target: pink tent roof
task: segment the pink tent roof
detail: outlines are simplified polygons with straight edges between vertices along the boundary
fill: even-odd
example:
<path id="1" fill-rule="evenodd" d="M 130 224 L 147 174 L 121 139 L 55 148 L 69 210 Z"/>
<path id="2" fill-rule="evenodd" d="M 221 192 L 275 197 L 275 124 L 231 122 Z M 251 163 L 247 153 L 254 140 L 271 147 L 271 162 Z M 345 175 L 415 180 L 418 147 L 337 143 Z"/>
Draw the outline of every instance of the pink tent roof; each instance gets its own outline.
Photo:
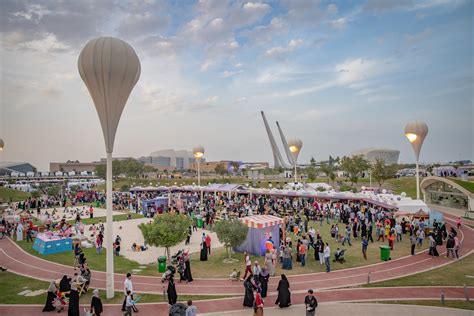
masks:
<path id="1" fill-rule="evenodd" d="M 249 216 L 241 218 L 240 217 L 240 221 L 250 228 L 263 228 L 277 225 L 283 223 L 283 219 L 282 218 L 270 215 L 256 215 L 252 216 Z"/>

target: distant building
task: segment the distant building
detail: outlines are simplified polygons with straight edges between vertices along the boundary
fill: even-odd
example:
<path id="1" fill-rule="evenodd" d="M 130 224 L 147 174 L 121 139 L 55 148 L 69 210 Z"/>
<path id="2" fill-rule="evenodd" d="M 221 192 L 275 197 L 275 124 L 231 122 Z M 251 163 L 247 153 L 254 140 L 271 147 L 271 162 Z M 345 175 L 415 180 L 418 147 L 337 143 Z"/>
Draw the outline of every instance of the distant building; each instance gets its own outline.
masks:
<path id="1" fill-rule="evenodd" d="M 366 149 L 362 149 L 351 153 L 350 156 L 362 155 L 365 159 L 374 164 L 378 158 L 384 160 L 386 165 L 397 164 L 398 162 L 400 151 L 391 149 L 381 148 L 368 148 Z"/>
<path id="2" fill-rule="evenodd" d="M 195 159 L 191 151 L 183 150 L 179 150 L 167 149 L 153 152 L 148 156 L 138 158 L 137 160 L 155 168 L 159 170 L 184 170 L 191 169 L 190 165 L 194 163 Z M 201 163 L 205 163 L 205 159 L 202 159 Z"/>
<path id="3" fill-rule="evenodd" d="M 50 171 L 51 173 L 55 173 L 59 171 L 65 173 L 73 172 L 80 173 L 85 171 L 91 173 L 95 171 L 96 167 L 97 166 L 104 163 L 100 162 L 80 162 L 77 160 L 73 161 L 69 160 L 65 162 L 51 162 L 50 165 Z"/>
<path id="4" fill-rule="evenodd" d="M 269 168 L 269 162 L 246 162 L 238 161 L 224 160 L 219 161 L 207 162 L 201 162 L 201 172 L 215 172 L 215 168 L 219 165 L 223 165 L 229 173 L 234 172 L 234 166 L 236 163 L 239 167 L 238 170 L 260 170 Z M 190 169 L 197 170 L 197 165 L 194 163 L 190 165 Z"/>
<path id="5" fill-rule="evenodd" d="M 25 175 L 28 173 L 36 172 L 36 167 L 35 167 L 29 163 L 25 162 L 0 162 L 0 176 L 4 176 L 7 175 L 9 176 L 13 174 L 15 176 L 21 174 L 21 175 Z"/>

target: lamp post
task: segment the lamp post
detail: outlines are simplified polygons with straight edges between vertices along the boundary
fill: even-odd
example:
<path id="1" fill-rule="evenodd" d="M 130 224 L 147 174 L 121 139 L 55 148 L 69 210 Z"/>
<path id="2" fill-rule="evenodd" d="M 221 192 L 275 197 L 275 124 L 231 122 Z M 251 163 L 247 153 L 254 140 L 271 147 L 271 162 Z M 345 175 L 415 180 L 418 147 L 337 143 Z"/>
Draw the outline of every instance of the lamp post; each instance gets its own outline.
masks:
<path id="1" fill-rule="evenodd" d="M 202 146 L 198 146 L 194 148 L 193 149 L 193 154 L 196 160 L 197 165 L 198 177 L 198 185 L 200 188 L 200 204 L 202 207 L 203 201 L 203 191 L 201 187 L 200 174 L 200 166 L 201 158 L 203 157 L 204 153 L 204 147 Z"/>
<path id="2" fill-rule="evenodd" d="M 416 160 L 416 185 L 417 199 L 420 199 L 420 194 L 419 171 L 419 157 L 422 145 L 425 138 L 428 133 L 428 128 L 427 124 L 421 121 L 414 121 L 408 123 L 405 127 L 405 135 L 411 144 L 413 148 L 415 154 Z"/>
<path id="3" fill-rule="evenodd" d="M 297 178 L 297 159 L 302 147 L 302 142 L 300 139 L 296 139 L 295 137 L 295 139 L 291 139 L 288 141 L 288 145 L 289 149 L 292 154 L 294 159 L 294 172 L 295 184 L 295 188 L 296 190 Z"/>
<path id="4" fill-rule="evenodd" d="M 141 70 L 140 62 L 133 48 L 127 43 L 119 39 L 110 37 L 101 37 L 89 41 L 81 51 L 78 61 L 78 70 L 93 100 L 99 117 L 104 137 L 107 156 L 106 189 L 106 206 L 107 210 L 106 223 L 107 250 L 106 263 L 106 294 L 109 299 L 114 297 L 114 282 L 113 231 L 112 180 L 112 154 L 117 127 L 124 107 L 133 88 L 139 79 Z"/>

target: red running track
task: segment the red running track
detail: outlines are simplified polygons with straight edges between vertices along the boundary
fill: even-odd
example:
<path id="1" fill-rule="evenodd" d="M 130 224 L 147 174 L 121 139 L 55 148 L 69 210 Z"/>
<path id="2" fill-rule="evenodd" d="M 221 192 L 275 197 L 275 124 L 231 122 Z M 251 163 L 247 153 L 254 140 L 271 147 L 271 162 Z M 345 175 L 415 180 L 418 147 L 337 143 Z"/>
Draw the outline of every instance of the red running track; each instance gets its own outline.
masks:
<path id="1" fill-rule="evenodd" d="M 342 270 L 326 273 L 317 273 L 293 276 L 288 277 L 293 295 L 301 303 L 299 296 L 304 297 L 307 289 L 312 288 L 317 290 L 330 289 L 360 285 L 367 282 L 367 276 L 370 271 L 372 282 L 386 280 L 421 272 L 446 265 L 453 262 L 442 257 L 430 258 L 425 251 L 412 256 L 408 256 L 395 260 L 361 267 Z M 25 252 L 9 239 L 5 239 L 0 242 L 0 265 L 6 267 L 13 273 L 47 281 L 59 278 L 66 274 L 70 276 L 73 272 L 73 268 L 44 260 Z M 388 291 L 381 291 L 370 289 L 348 289 L 319 292 L 322 298 L 326 298 L 330 301 L 345 301 L 371 299 L 398 298 L 393 292 L 399 293 L 405 298 L 439 298 L 440 290 L 436 288 L 410 289 L 395 289 Z M 181 295 L 187 294 L 194 295 L 204 294 L 217 295 L 235 295 L 242 296 L 243 288 L 241 282 L 231 282 L 226 279 L 197 279 L 189 284 L 177 284 L 177 292 Z M 134 290 L 138 293 L 152 293 L 159 294 L 163 293 L 163 286 L 160 278 L 147 276 L 133 276 Z M 241 309 L 241 297 L 198 302 L 201 312 L 205 312 Z M 460 237 L 463 242 L 462 254 L 466 255 L 474 250 L 474 231 L 466 226 L 460 233 Z M 93 271 L 92 287 L 105 289 L 105 273 L 100 271 Z M 279 278 L 275 277 L 271 279 L 269 286 L 269 303 L 274 299 Z M 119 291 L 123 289 L 124 274 L 115 274 L 115 289 Z M 454 225 L 455 216 L 444 214 L 447 221 Z M 149 304 L 155 308 L 168 308 L 165 304 Z M 460 289 L 452 289 L 452 294 L 461 295 Z M 409 290 L 414 291 L 413 296 L 407 294 Z M 1 306 L 0 311 L 9 306 Z M 392 293 L 385 297 L 383 293 Z M 356 293 L 352 299 L 352 293 Z M 365 297 L 366 293 L 372 293 Z"/>
<path id="2" fill-rule="evenodd" d="M 369 271 L 371 282 L 386 280 L 421 272 L 445 265 L 453 262 L 441 256 L 433 259 L 424 251 L 413 256 L 409 256 L 386 262 L 354 268 L 335 271 L 328 273 L 315 273 L 302 275 L 288 276 L 293 291 L 305 291 L 309 288 L 318 289 L 328 289 L 360 285 L 366 283 Z M 0 243 L 0 265 L 6 267 L 10 271 L 17 274 L 47 281 L 60 278 L 65 274 L 72 275 L 74 271 L 72 267 L 50 262 L 29 254 L 24 251 L 9 239 L 2 239 Z M 177 290 L 178 294 L 200 295 L 243 295 L 243 290 L 241 282 L 231 282 L 226 279 L 197 279 L 193 282 L 188 284 L 177 284 Z M 138 293 L 163 293 L 163 286 L 159 277 L 143 276 L 133 276 L 134 290 Z M 466 227 L 461 231 L 462 249 L 461 254 L 466 255 L 474 249 L 474 231 Z M 92 271 L 92 278 L 91 287 L 105 289 L 105 272 L 99 271 Z M 115 289 L 119 291 L 123 290 L 123 281 L 125 277 L 123 274 L 115 274 Z M 276 289 L 279 278 L 275 277 L 270 280 L 269 287 L 270 291 Z M 454 224 L 454 217 L 446 214 L 445 218 Z M 441 255 L 446 248 L 440 248 Z"/>
<path id="3" fill-rule="evenodd" d="M 386 300 L 390 300 L 439 299 L 442 291 L 444 291 L 446 300 L 451 299 L 456 299 L 460 300 L 464 299 L 464 289 L 459 287 L 399 287 L 397 288 L 362 288 L 350 289 L 328 290 L 317 292 L 316 295 L 319 303 L 332 302 L 344 302 Z M 194 302 L 198 309 L 199 313 L 224 312 L 224 311 L 247 310 L 250 316 L 253 312 L 251 309 L 242 307 L 242 297 L 217 300 L 198 301 Z M 31 316 L 48 315 L 41 312 L 42 305 L 0 305 L 0 315 Z M 168 315 L 168 305 L 163 303 L 152 303 L 150 304 L 139 304 L 140 311 L 138 315 Z M 122 315 L 121 309 L 121 305 L 117 304 L 105 305 L 103 314 L 109 316 Z M 291 296 L 293 304 L 303 304 L 306 293 L 296 293 Z M 275 295 L 271 295 L 265 299 L 265 307 L 274 307 Z M 474 290 L 469 288 L 469 294 L 471 298 L 474 294 Z"/>

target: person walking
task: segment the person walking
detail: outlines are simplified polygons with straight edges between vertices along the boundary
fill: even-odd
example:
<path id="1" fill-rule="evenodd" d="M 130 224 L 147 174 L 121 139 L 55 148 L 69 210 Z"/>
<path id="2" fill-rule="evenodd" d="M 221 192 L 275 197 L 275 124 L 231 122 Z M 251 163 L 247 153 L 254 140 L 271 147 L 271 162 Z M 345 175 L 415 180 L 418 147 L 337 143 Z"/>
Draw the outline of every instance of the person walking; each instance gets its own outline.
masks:
<path id="1" fill-rule="evenodd" d="M 243 278 L 245 280 L 247 276 L 247 272 L 248 273 L 251 275 L 253 275 L 251 262 L 250 257 L 250 256 L 245 250 L 244 255 L 245 266 L 246 266 Z"/>
<path id="2" fill-rule="evenodd" d="M 411 255 L 415 255 L 416 239 L 415 235 L 413 234 L 408 238 L 410 238 L 411 248 Z"/>
<path id="3" fill-rule="evenodd" d="M 306 316 L 315 316 L 315 312 L 318 305 L 317 299 L 316 298 L 313 293 L 313 290 L 311 289 L 308 290 L 308 294 L 305 298 Z"/>
<path id="4" fill-rule="evenodd" d="M 326 267 L 326 272 L 330 272 L 330 248 L 328 243 L 326 241 L 326 245 L 324 249 L 324 259 Z"/>
<path id="5" fill-rule="evenodd" d="M 362 248 L 362 253 L 365 260 L 367 260 L 367 255 L 368 241 L 366 237 L 364 237 L 366 236 L 362 237 L 362 242 L 361 240 Z"/>
<path id="6" fill-rule="evenodd" d="M 255 291 L 254 310 L 254 316 L 263 316 L 264 314 L 263 310 L 264 304 L 263 300 L 260 293 L 259 292 L 257 288 Z"/>
<path id="7" fill-rule="evenodd" d="M 301 243 L 299 249 L 299 255 L 301 263 L 301 266 L 304 267 L 305 265 L 305 261 L 307 249 L 307 246 L 303 243 Z"/>
<path id="8" fill-rule="evenodd" d="M 193 304 L 192 300 L 188 300 L 187 302 L 187 306 L 188 306 L 186 310 L 186 316 L 197 316 L 197 307 L 194 305 Z"/>
<path id="9" fill-rule="evenodd" d="M 245 292 L 243 304 L 243 306 L 248 307 L 253 307 L 254 301 L 253 291 L 255 287 L 253 282 L 252 281 L 252 275 L 249 275 L 243 284 Z"/>
<path id="10" fill-rule="evenodd" d="M 55 309 L 53 303 L 57 295 L 56 294 L 58 290 L 55 284 L 55 282 L 54 280 L 50 282 L 50 283 L 47 294 L 47 299 L 44 307 L 42 311 L 45 312 L 54 311 Z"/>
<path id="11" fill-rule="evenodd" d="M 127 273 L 126 278 L 124 281 L 124 291 L 125 297 L 122 306 L 122 311 L 127 311 L 126 307 L 127 305 L 127 298 L 128 294 L 126 293 L 130 292 L 133 299 L 133 284 L 131 278 L 131 273 Z"/>
<path id="12" fill-rule="evenodd" d="M 345 234 L 342 244 L 342 246 L 344 246 L 346 241 L 348 242 L 349 246 L 352 246 L 351 241 L 351 229 L 349 225 L 350 224 L 346 225 Z"/>
<path id="13" fill-rule="evenodd" d="M 177 293 L 175 285 L 173 276 L 172 276 L 169 278 L 167 290 L 168 301 L 170 306 L 176 304 L 177 300 Z"/>
<path id="14" fill-rule="evenodd" d="M 99 316 L 103 311 L 102 301 L 101 300 L 99 294 L 99 289 L 94 289 L 93 294 L 91 301 L 91 311 L 92 315 Z"/>
<path id="15" fill-rule="evenodd" d="M 211 238 L 209 234 L 207 234 L 205 240 L 206 245 L 208 252 L 209 256 L 211 253 Z"/>
<path id="16" fill-rule="evenodd" d="M 131 291 L 127 291 L 126 294 L 126 306 L 125 312 L 123 316 L 131 316 L 133 311 L 133 308 L 135 305 L 136 304 L 134 300 L 133 301 L 132 293 Z"/>
<path id="17" fill-rule="evenodd" d="M 79 305 L 79 300 L 78 283 L 74 282 L 72 282 L 69 297 L 68 316 L 80 316 Z"/>
<path id="18" fill-rule="evenodd" d="M 291 306 L 291 294 L 289 290 L 290 286 L 288 281 L 286 275 L 282 274 L 277 288 L 278 294 L 278 296 L 274 304 L 278 304 L 280 308 L 287 307 Z"/>

